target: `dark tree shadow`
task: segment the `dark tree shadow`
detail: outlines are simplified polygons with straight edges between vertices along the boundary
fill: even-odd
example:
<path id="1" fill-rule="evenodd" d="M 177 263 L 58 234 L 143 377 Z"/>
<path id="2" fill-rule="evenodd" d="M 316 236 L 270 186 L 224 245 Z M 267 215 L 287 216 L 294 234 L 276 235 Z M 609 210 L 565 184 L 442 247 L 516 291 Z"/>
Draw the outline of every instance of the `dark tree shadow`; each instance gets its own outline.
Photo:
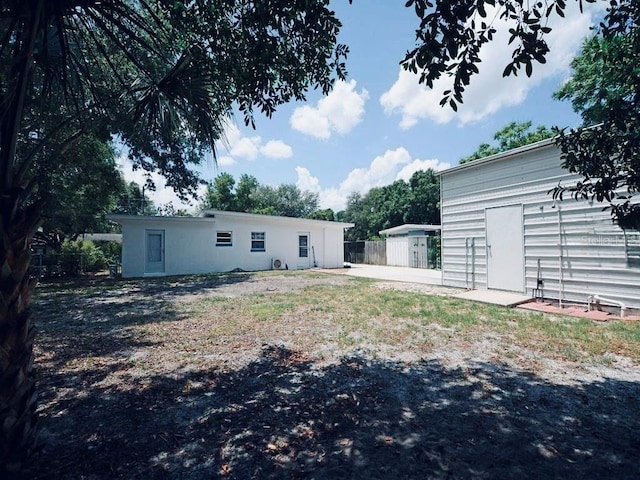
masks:
<path id="1" fill-rule="evenodd" d="M 249 479 L 335 479 L 339 478 L 386 479 L 636 479 L 640 477 L 640 386 L 636 383 L 614 380 L 574 385 L 555 385 L 531 374 L 484 362 L 451 369 L 434 360 L 408 364 L 356 357 L 344 358 L 339 363 L 321 366 L 284 348 L 265 347 L 262 358 L 237 371 L 220 372 L 213 369 L 159 377 L 129 377 L 126 385 L 86 384 L 81 391 L 70 392 L 53 406 L 42 410 L 42 447 L 25 475 L 34 479 L 193 479 L 216 478 Z"/>
<path id="2" fill-rule="evenodd" d="M 137 278 L 126 279 L 92 275 L 84 275 L 76 277 L 45 279 L 38 284 L 38 291 L 47 294 L 58 294 L 62 296 L 76 294 L 79 289 L 86 292 L 83 296 L 88 301 L 94 298 L 131 292 L 132 293 L 160 294 L 170 297 L 178 297 L 186 294 L 206 292 L 210 289 L 215 289 L 222 286 L 251 281 L 256 275 L 251 272 L 230 272 L 224 273 Z"/>
<path id="3" fill-rule="evenodd" d="M 135 279 L 113 279 L 102 277 L 91 277 L 54 280 L 39 285 L 33 302 L 34 324 L 46 331 L 46 335 L 38 337 L 38 345 L 44 351 L 63 354 L 58 362 L 68 362 L 70 353 L 80 359 L 90 355 L 102 356 L 150 345 L 136 337 L 125 327 L 164 322 L 178 322 L 187 318 L 185 313 L 177 310 L 174 300 L 183 298 L 187 295 L 209 296 L 224 295 L 224 287 L 253 280 L 253 275 L 249 273 L 230 273 L 224 274 Z"/>

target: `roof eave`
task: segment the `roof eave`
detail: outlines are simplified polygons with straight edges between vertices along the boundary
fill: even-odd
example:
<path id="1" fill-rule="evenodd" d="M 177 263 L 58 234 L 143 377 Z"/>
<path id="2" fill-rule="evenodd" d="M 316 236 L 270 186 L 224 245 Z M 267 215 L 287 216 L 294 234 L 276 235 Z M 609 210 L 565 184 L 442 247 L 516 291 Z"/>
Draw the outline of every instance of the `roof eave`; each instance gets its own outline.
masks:
<path id="1" fill-rule="evenodd" d="M 478 167 L 485 164 L 506 159 L 510 157 L 514 157 L 531 151 L 553 146 L 555 145 L 556 136 L 520 147 L 503 152 L 502 152 L 469 162 L 457 165 L 448 169 L 437 172 L 441 176 L 467 169 Z"/>

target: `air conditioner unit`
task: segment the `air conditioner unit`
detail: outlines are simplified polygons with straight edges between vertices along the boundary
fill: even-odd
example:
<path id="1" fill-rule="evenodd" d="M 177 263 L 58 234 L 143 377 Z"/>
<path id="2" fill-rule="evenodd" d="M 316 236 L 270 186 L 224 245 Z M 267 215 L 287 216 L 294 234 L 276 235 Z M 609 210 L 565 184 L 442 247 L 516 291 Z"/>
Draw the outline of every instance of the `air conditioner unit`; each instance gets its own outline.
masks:
<path id="1" fill-rule="evenodd" d="M 285 264 L 284 260 L 276 258 L 272 259 L 272 269 L 277 270 L 285 269 Z"/>

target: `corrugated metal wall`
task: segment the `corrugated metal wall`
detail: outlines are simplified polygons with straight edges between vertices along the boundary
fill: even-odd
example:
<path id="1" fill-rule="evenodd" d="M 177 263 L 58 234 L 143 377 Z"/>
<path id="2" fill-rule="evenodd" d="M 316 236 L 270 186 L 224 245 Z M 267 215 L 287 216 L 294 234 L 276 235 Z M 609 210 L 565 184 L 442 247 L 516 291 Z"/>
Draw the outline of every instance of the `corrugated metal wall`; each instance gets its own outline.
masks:
<path id="1" fill-rule="evenodd" d="M 549 191 L 560 182 L 569 185 L 574 177 L 560 167 L 560 153 L 553 144 L 544 144 L 535 148 L 498 155 L 494 160 L 443 174 L 441 186 L 442 204 L 442 257 L 443 281 L 445 285 L 473 288 L 486 288 L 487 282 L 485 222 L 485 209 L 494 207 L 521 204 L 523 209 L 525 291 L 530 294 L 536 286 L 538 271 L 544 280 L 544 297 L 585 303 L 590 295 L 598 295 L 636 306 L 640 305 L 640 270 L 637 259 L 633 259 L 633 251 L 640 243 L 637 233 L 627 234 L 611 222 L 610 214 L 598 203 L 591 205 L 585 200 L 577 201 L 571 198 L 554 204 Z"/>
<path id="2" fill-rule="evenodd" d="M 409 267 L 409 256 L 408 241 L 406 236 L 401 237 L 390 237 L 386 239 L 386 265 L 392 266 Z"/>

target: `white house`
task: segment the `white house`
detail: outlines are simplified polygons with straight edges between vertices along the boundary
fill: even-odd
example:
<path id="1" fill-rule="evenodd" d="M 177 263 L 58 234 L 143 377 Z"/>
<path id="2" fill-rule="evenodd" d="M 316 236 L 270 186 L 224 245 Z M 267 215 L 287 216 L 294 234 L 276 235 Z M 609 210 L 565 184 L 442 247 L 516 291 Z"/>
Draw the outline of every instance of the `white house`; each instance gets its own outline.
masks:
<path id="1" fill-rule="evenodd" d="M 275 269 L 335 268 L 344 266 L 343 249 L 344 230 L 354 224 L 211 210 L 200 217 L 174 217 L 110 215 L 109 219 L 122 225 L 123 240 L 122 255 L 122 277 L 157 276 L 231 271 L 237 269 L 252 271 Z"/>
<path id="2" fill-rule="evenodd" d="M 610 211 L 603 211 L 603 204 L 569 198 L 554 202 L 549 192 L 560 183 L 567 185 L 575 184 L 577 177 L 561 167 L 560 151 L 551 139 L 454 167 L 441 173 L 442 268 L 444 285 L 470 288 L 512 291 L 568 302 L 587 303 L 598 295 L 601 303 L 638 308 L 640 300 L 640 233 L 633 231 L 624 231 L 612 223 Z"/>
<path id="3" fill-rule="evenodd" d="M 440 225 L 414 224 L 406 224 L 382 230 L 379 233 L 386 236 L 386 264 L 392 266 L 419 268 L 434 268 L 434 265 L 429 265 L 429 249 L 432 248 L 431 239 L 435 233 L 440 231 Z"/>

